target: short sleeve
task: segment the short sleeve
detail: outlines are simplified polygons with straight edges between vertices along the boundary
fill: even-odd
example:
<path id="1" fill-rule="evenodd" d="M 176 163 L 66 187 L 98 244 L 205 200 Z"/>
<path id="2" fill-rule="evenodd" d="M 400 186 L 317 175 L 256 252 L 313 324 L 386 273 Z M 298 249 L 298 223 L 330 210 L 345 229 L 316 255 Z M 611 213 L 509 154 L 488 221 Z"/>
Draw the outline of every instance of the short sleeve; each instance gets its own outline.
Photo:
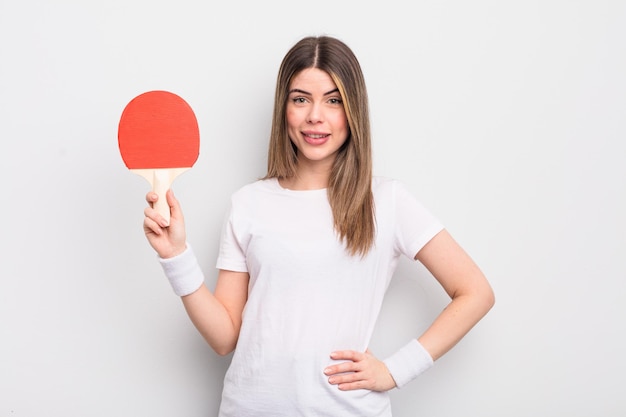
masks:
<path id="1" fill-rule="evenodd" d="M 236 218 L 232 202 L 231 201 L 231 206 L 226 217 L 225 218 L 222 227 L 218 257 L 216 263 L 216 267 L 219 269 L 241 272 L 248 272 L 245 254 L 241 246 L 240 241 L 236 233 L 237 225 L 234 223 Z"/>
<path id="2" fill-rule="evenodd" d="M 414 259 L 415 255 L 437 234 L 443 229 L 442 223 L 411 194 L 407 189 L 404 184 L 398 181 L 394 181 L 395 220 L 395 237 L 397 250 L 409 258 Z"/>

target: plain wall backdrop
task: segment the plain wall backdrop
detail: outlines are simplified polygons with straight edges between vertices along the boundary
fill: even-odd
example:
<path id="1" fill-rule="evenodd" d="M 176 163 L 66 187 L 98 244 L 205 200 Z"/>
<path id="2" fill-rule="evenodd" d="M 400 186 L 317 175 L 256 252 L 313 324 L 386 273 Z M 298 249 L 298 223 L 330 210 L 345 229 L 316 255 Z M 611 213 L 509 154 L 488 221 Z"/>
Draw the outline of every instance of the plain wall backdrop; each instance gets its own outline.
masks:
<path id="1" fill-rule="evenodd" d="M 201 152 L 195 167 L 178 178 L 173 186 L 185 212 L 189 240 L 199 256 L 209 287 L 213 288 L 220 226 L 231 192 L 264 174 L 276 73 L 282 56 L 302 36 L 328 34 L 344 40 L 357 53 L 368 83 L 374 138 L 375 174 L 402 179 L 479 263 L 496 291 L 497 305 L 475 329 L 433 368 L 405 388 L 393 391 L 394 416 L 543 417 L 626 416 L 626 344 L 624 336 L 626 309 L 626 3 L 622 1 L 418 1 L 245 1 L 241 2 L 157 1 L 0 0 L 0 231 L 0 417 L 135 416 L 215 417 L 229 358 L 215 355 L 189 322 L 179 299 L 173 294 L 141 229 L 148 183 L 125 168 L 117 147 L 117 125 L 124 106 L 136 95 L 154 89 L 170 90 L 186 99 L 199 117 Z M 443 292 L 419 264 L 402 262 L 389 292 L 371 345 L 381 359 L 421 333 L 448 302 Z"/>

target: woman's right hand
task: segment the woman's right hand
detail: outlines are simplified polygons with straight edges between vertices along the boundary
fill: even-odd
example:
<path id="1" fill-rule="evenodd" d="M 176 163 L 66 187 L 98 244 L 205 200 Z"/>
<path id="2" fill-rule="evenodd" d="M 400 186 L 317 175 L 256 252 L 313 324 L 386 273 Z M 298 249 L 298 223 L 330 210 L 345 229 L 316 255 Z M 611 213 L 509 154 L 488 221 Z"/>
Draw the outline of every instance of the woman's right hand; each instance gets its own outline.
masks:
<path id="1" fill-rule="evenodd" d="M 167 202 L 171 213 L 169 226 L 165 226 L 165 219 L 152 207 L 159 197 L 155 192 L 149 192 L 146 196 L 146 200 L 149 205 L 144 211 L 145 216 L 143 226 L 145 234 L 150 244 L 161 258 L 170 258 L 180 254 L 186 250 L 186 235 L 183 214 L 179 202 L 174 196 L 173 192 L 170 188 L 166 194 Z"/>

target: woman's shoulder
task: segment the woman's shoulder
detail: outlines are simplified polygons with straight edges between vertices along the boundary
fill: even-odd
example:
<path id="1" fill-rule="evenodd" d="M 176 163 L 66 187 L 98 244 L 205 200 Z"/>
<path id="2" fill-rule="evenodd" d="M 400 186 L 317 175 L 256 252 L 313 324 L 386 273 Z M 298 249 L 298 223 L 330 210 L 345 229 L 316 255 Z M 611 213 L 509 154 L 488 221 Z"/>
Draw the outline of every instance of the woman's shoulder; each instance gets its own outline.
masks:
<path id="1" fill-rule="evenodd" d="M 382 176 L 374 176 L 372 179 L 372 190 L 375 195 L 381 193 L 388 192 L 392 192 L 396 189 L 400 187 L 400 188 L 404 188 L 403 183 L 399 180 L 394 178 Z"/>
<path id="2" fill-rule="evenodd" d="M 241 186 L 233 192 L 231 196 L 232 200 L 245 200 L 258 197 L 260 195 L 275 192 L 280 190 L 276 178 L 271 178 L 267 179 L 259 179 Z"/>
<path id="3" fill-rule="evenodd" d="M 397 220 L 398 215 L 402 220 L 408 224 L 417 224 L 437 230 L 443 227 L 439 221 L 421 201 L 416 192 L 402 180 L 385 177 L 374 177 L 372 183 L 373 192 L 376 206 L 377 214 L 388 214 Z"/>
<path id="4" fill-rule="evenodd" d="M 393 202 L 409 200 L 418 200 L 416 195 L 412 191 L 405 182 L 399 179 L 395 178 L 380 176 L 374 176 L 372 180 L 372 190 L 375 200 L 382 201 Z"/>

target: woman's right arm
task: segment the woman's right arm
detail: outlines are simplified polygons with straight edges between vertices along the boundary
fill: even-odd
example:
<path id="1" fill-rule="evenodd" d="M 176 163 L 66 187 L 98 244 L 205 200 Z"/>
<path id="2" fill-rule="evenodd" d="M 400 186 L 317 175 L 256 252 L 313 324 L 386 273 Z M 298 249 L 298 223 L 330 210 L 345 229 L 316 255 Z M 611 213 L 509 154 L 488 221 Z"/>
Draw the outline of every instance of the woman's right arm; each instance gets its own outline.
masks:
<path id="1" fill-rule="evenodd" d="M 214 350 L 221 355 L 225 355 L 231 352 L 235 347 L 237 342 L 242 320 L 242 313 L 247 300 L 248 285 L 249 277 L 248 273 L 220 270 L 214 294 L 202 283 L 198 289 L 181 297 L 188 315 L 199 332 Z M 171 214 L 169 226 L 164 227 L 164 220 L 152 207 L 158 198 L 157 193 L 148 193 L 146 199 L 150 206 L 145 209 L 144 230 L 148 241 L 162 259 L 172 258 L 183 253 L 187 249 L 185 227 L 181 207 L 170 189 L 166 195 Z"/>
<path id="2" fill-rule="evenodd" d="M 182 298 L 186 310 L 195 327 L 218 355 L 225 355 L 234 350 L 237 342 L 242 321 L 242 313 L 247 300 L 248 286 L 249 277 L 248 273 L 223 270 L 220 270 L 214 294 L 203 284 L 198 290 Z"/>

